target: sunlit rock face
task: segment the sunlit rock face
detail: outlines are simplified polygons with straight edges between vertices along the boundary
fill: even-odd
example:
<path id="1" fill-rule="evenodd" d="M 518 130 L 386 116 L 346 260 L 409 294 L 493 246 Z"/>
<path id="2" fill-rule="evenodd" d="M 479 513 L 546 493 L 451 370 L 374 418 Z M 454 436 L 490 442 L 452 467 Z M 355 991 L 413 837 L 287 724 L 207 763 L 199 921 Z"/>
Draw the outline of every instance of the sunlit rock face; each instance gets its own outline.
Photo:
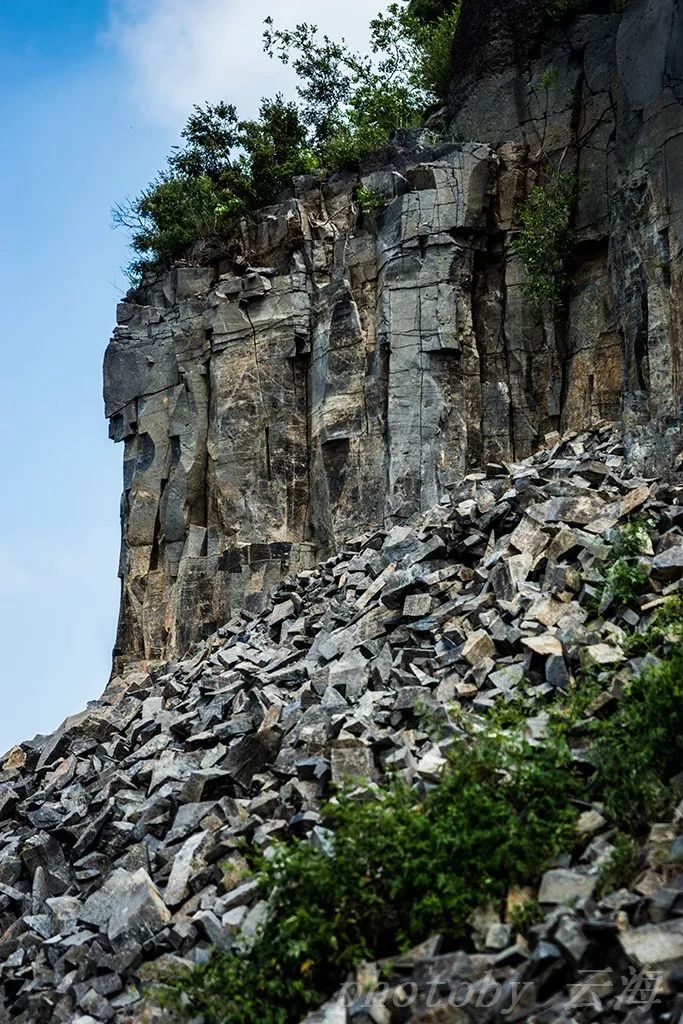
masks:
<path id="1" fill-rule="evenodd" d="M 581 428 L 602 419 L 624 419 L 632 457 L 644 464 L 665 460 L 680 426 L 683 325 L 681 240 L 683 236 L 682 27 L 676 0 L 630 2 L 623 16 L 598 12 L 531 34 L 529 0 L 464 0 L 447 134 L 458 141 L 429 146 L 427 134 L 403 139 L 364 169 L 362 183 L 383 199 L 379 210 L 363 215 L 355 198 L 359 179 L 354 175 L 297 179 L 291 196 L 243 226 L 234 257 L 217 266 L 184 265 L 132 292 L 119 307 L 118 324 L 105 358 L 105 400 L 113 439 L 124 442 L 122 600 L 114 666 L 178 656 L 241 607 L 258 611 L 279 579 L 337 551 L 354 535 L 407 520 L 434 505 L 475 464 L 526 457 L 550 431 Z M 576 174 L 579 188 L 570 286 L 554 314 L 541 314 L 524 296 L 524 269 L 513 246 L 521 208 L 543 165 Z"/>

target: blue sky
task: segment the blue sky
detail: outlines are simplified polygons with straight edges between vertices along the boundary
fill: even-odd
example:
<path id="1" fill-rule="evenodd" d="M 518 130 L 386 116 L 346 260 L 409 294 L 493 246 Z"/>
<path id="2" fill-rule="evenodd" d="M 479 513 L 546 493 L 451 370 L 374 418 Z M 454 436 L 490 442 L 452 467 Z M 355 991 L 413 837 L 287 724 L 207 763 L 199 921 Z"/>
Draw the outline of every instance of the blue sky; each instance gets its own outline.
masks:
<path id="1" fill-rule="evenodd" d="M 39 732 L 48 732 L 101 693 L 108 677 L 118 606 L 118 517 L 122 451 L 108 440 L 101 402 L 101 358 L 112 327 L 115 304 L 125 290 L 126 238 L 111 228 L 110 209 L 116 201 L 139 190 L 156 174 L 193 103 L 226 96 L 247 113 L 255 112 L 260 95 L 292 90 L 288 73 L 260 54 L 261 20 L 269 11 L 232 0 L 0 0 L 0 195 L 3 201 L 0 231 L 0 482 L 0 752 Z M 273 12 L 280 21 L 315 20 L 334 35 L 346 29 L 352 43 L 363 45 L 368 18 L 385 4 L 379 0 L 348 0 L 342 6 L 313 0 L 276 0 Z"/>

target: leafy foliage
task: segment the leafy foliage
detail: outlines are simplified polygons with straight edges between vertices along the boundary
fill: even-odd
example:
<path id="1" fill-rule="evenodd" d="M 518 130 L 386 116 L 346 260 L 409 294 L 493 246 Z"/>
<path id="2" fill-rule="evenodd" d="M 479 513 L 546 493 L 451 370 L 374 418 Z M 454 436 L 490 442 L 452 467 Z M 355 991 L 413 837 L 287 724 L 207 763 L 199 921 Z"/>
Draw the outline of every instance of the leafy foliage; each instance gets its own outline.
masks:
<path id="1" fill-rule="evenodd" d="M 461 0 L 441 5 L 444 11 L 438 18 L 426 18 L 413 14 L 412 19 L 406 19 L 407 29 L 412 35 L 418 46 L 418 60 L 416 66 L 416 77 L 419 85 L 438 99 L 446 98 L 450 81 L 453 57 L 453 46 L 461 8 Z"/>
<path id="2" fill-rule="evenodd" d="M 620 606 L 627 606 L 633 604 L 637 596 L 647 581 L 648 574 L 637 561 L 637 557 L 651 551 L 651 542 L 646 523 L 641 517 L 635 517 L 618 532 L 614 545 L 612 557 L 607 563 L 601 607 L 606 607 L 612 599 Z"/>
<path id="3" fill-rule="evenodd" d="M 271 18 L 266 21 L 265 43 L 268 54 L 293 67 L 299 82 L 297 89 L 305 122 L 310 128 L 314 145 L 319 149 L 324 165 L 332 168 L 353 165 L 366 154 L 384 146 L 398 129 L 415 127 L 421 123 L 427 107 L 446 93 L 450 71 L 453 40 L 460 11 L 460 0 L 430 5 L 421 13 L 411 5 L 392 4 L 370 23 L 370 54 L 364 55 L 350 50 L 344 41 L 339 42 L 320 34 L 316 26 L 302 22 L 291 30 L 276 29 Z"/>
<path id="4" fill-rule="evenodd" d="M 627 606 L 632 604 L 647 580 L 647 574 L 644 569 L 637 564 L 630 562 L 625 558 L 620 558 L 610 566 L 605 576 L 605 596 L 614 599 L 620 606 Z"/>
<path id="5" fill-rule="evenodd" d="M 510 921 L 516 931 L 526 937 L 533 926 L 543 920 L 544 914 L 536 900 L 527 898 L 516 905 L 510 912 Z"/>
<path id="6" fill-rule="evenodd" d="M 634 655 L 642 655 L 656 650 L 664 646 L 672 646 L 683 645 L 683 595 L 672 595 L 666 599 L 663 605 L 657 610 L 652 621 L 643 633 L 634 633 L 629 637 L 627 645 L 629 654 Z"/>
<path id="7" fill-rule="evenodd" d="M 364 214 L 370 214 L 379 209 L 385 204 L 385 200 L 383 196 L 374 190 L 373 190 L 362 185 L 357 191 L 356 198 L 359 205 Z"/>
<path id="8" fill-rule="evenodd" d="M 168 980 L 165 1001 L 190 1017 L 202 1013 L 207 1022 L 282 1024 L 302 1017 L 309 1008 L 320 1004 L 360 959 L 374 959 L 406 948 L 437 930 L 451 939 L 463 934 L 467 917 L 480 905 L 503 898 L 510 884 L 518 884 L 534 877 L 571 839 L 574 814 L 568 800 L 569 755 L 564 743 L 533 749 L 518 739 L 489 734 L 455 748 L 441 781 L 424 798 L 400 781 L 359 801 L 346 794 L 327 809 L 327 822 L 335 831 L 328 853 L 303 841 L 281 849 L 274 859 L 261 864 L 262 884 L 269 897 L 269 915 L 253 947 L 241 953 L 214 953 L 209 963 Z"/>
<path id="9" fill-rule="evenodd" d="M 673 799 L 669 784 L 683 762 L 683 646 L 678 645 L 668 659 L 647 668 L 629 686 L 616 714 L 601 725 L 592 753 L 597 773 L 597 785 L 611 817 L 625 829 L 636 831 L 667 810 Z"/>
<path id="10" fill-rule="evenodd" d="M 566 282 L 566 266 L 573 247 L 573 238 L 570 225 L 576 190 L 575 178 L 571 175 L 558 172 L 548 184 L 535 186 L 521 212 L 521 228 L 515 244 L 515 250 L 520 257 L 526 269 L 525 293 L 528 299 L 540 308 L 554 304 Z"/>
<path id="11" fill-rule="evenodd" d="M 615 839 L 613 852 L 607 862 L 600 868 L 597 887 L 597 896 L 600 898 L 632 882 L 637 870 L 638 860 L 638 852 L 637 847 L 633 839 L 623 833 L 619 832 Z"/>
<path id="12" fill-rule="evenodd" d="M 169 262 L 184 255 L 198 242 L 209 256 L 224 246 L 236 220 L 252 209 L 273 201 L 290 184 L 293 175 L 314 170 L 318 163 L 307 145 L 307 133 L 297 107 L 279 97 L 262 102 L 259 119 L 254 121 L 239 121 L 234 106 L 223 103 L 196 107 L 182 134 L 184 145 L 175 149 L 169 159 L 167 170 L 138 197 L 114 209 L 114 221 L 132 231 L 132 246 L 139 258 L 131 268 L 134 274 Z"/>
<path id="13" fill-rule="evenodd" d="M 625 526 L 618 531 L 614 547 L 616 555 L 620 557 L 634 557 L 651 552 L 651 541 L 647 521 L 641 516 L 635 516 Z"/>
<path id="14" fill-rule="evenodd" d="M 539 77 L 539 86 L 542 90 L 549 91 L 558 81 L 560 76 L 559 69 L 555 66 L 550 66 L 545 69 Z"/>
<path id="15" fill-rule="evenodd" d="M 408 7 L 409 14 L 418 21 L 424 24 L 432 24 L 440 20 L 452 12 L 453 5 L 452 0 L 410 0 Z"/>
<path id="16" fill-rule="evenodd" d="M 196 107 L 182 134 L 183 144 L 171 153 L 166 170 L 140 195 L 114 209 L 114 221 L 132 231 L 132 246 L 137 258 L 131 269 L 134 276 L 189 255 L 198 243 L 205 258 L 224 252 L 235 223 L 249 212 L 275 201 L 296 174 L 355 167 L 364 156 L 385 146 L 397 130 L 420 126 L 429 107 L 446 94 L 450 74 L 452 46 L 460 9 L 460 0 L 413 0 L 407 6 L 396 2 L 370 22 L 370 54 L 355 53 L 344 43 L 320 34 L 316 26 L 304 22 L 291 29 L 279 29 L 267 18 L 264 39 L 267 54 L 294 68 L 298 78 L 298 103 L 285 102 L 281 96 L 262 101 L 258 119 L 241 121 L 234 106 L 225 102 Z"/>

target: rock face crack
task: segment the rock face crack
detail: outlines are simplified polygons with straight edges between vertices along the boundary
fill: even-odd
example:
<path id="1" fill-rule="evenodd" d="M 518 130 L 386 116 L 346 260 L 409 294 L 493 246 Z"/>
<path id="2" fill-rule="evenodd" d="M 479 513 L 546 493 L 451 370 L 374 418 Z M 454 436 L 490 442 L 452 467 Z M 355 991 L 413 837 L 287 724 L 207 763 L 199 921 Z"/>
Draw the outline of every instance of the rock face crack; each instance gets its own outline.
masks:
<path id="1" fill-rule="evenodd" d="M 355 203 L 358 175 L 296 179 L 293 197 L 259 215 L 245 228 L 241 269 L 181 265 L 126 297 L 105 362 L 105 392 L 112 437 L 126 443 L 121 574 L 123 593 L 116 666 L 179 655 L 215 621 L 244 605 L 257 612 L 282 577 L 338 550 L 355 535 L 411 518 L 440 501 L 471 465 L 529 455 L 552 430 L 582 429 L 603 417 L 623 419 L 645 464 L 656 467 L 671 446 L 683 399 L 682 239 L 682 108 L 671 84 L 680 77 L 680 41 L 662 29 L 680 18 L 675 0 L 663 0 L 656 18 L 647 0 L 631 0 L 621 18 L 598 9 L 546 38 L 530 0 L 465 0 L 449 112 L 453 137 L 478 141 L 427 146 L 419 133 L 409 134 L 361 174 L 361 183 L 387 199 L 382 209 L 363 217 Z M 559 166 L 577 177 L 576 248 L 562 304 L 544 321 L 524 295 L 525 272 L 514 246 L 520 211 L 543 166 Z M 209 376 L 201 397 L 200 368 Z"/>

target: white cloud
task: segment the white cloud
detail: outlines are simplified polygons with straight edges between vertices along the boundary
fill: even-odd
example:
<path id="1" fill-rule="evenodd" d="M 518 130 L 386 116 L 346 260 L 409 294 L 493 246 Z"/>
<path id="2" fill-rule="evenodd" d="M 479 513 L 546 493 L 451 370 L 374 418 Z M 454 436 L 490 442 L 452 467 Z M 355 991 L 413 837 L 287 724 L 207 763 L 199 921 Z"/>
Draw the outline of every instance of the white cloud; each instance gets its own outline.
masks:
<path id="1" fill-rule="evenodd" d="M 177 130 L 195 103 L 225 99 L 236 104 L 239 110 L 249 116 L 257 112 L 259 97 L 281 91 L 288 95 L 293 93 L 292 72 L 266 57 L 262 50 L 263 18 L 270 13 L 279 25 L 288 26 L 300 21 L 313 21 L 335 38 L 343 35 L 352 46 L 361 49 L 367 46 L 368 22 L 377 12 L 386 8 L 388 0 L 332 0 L 322 4 L 317 0 L 279 0 L 266 7 L 237 0 L 111 0 L 111 23 L 109 37 L 130 67 L 135 99 L 145 116 L 157 124 Z"/>

